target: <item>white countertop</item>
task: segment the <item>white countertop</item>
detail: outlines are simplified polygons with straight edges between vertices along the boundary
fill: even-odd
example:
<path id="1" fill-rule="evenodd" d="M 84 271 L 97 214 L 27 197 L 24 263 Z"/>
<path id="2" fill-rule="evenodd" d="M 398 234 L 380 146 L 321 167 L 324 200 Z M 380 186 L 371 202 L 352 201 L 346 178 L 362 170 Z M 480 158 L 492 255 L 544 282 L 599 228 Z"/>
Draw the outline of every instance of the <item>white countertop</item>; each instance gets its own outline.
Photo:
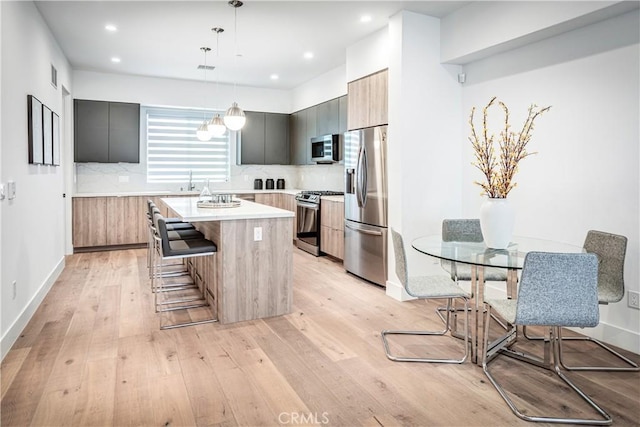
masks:
<path id="1" fill-rule="evenodd" d="M 182 191 L 160 190 L 143 190 L 139 191 L 123 192 L 76 193 L 71 197 L 116 197 L 139 196 L 197 196 L 200 194 L 200 190 L 196 191 Z M 216 194 L 257 194 L 282 193 L 294 195 L 303 190 L 296 189 L 282 189 L 266 190 L 244 189 L 224 189 L 226 190 L 211 191 Z"/>
<path id="2" fill-rule="evenodd" d="M 168 197 L 161 200 L 178 215 L 183 221 L 191 222 L 235 220 L 270 218 L 294 217 L 294 212 L 273 207 L 248 201 L 242 200 L 240 207 L 224 208 L 199 208 L 197 205 L 198 197 Z"/>

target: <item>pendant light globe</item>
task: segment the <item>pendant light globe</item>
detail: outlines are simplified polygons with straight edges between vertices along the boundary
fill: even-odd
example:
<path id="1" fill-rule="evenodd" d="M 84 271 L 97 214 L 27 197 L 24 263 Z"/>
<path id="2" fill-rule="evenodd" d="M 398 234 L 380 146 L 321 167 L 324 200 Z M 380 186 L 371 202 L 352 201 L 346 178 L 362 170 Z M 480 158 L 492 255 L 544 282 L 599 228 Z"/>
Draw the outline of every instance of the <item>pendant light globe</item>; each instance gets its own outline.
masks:
<path id="1" fill-rule="evenodd" d="M 233 131 L 238 131 L 244 126 L 246 122 L 246 118 L 244 112 L 238 105 L 236 102 L 233 102 L 232 106 L 227 110 L 224 119 L 224 123 L 226 127 Z"/>
<path id="2" fill-rule="evenodd" d="M 237 102 L 233 102 L 232 106 L 226 111 L 224 118 L 224 122 L 227 128 L 233 131 L 238 131 L 245 125 L 246 119 L 244 112 L 238 105 Z M 237 36 L 237 9 L 243 5 L 243 2 L 239 0 L 231 0 L 227 3 L 234 8 L 234 66 L 238 57 Z M 234 99 L 236 96 L 236 81 L 234 78 Z"/>
<path id="3" fill-rule="evenodd" d="M 214 137 L 220 137 L 224 135 L 227 129 L 227 128 L 222 118 L 218 113 L 208 122 L 208 130 L 210 134 Z"/>
<path id="4" fill-rule="evenodd" d="M 200 124 L 196 131 L 196 136 L 198 140 L 202 141 L 206 141 L 210 140 L 212 135 L 211 134 L 208 129 L 208 125 L 206 119 L 204 122 Z"/>

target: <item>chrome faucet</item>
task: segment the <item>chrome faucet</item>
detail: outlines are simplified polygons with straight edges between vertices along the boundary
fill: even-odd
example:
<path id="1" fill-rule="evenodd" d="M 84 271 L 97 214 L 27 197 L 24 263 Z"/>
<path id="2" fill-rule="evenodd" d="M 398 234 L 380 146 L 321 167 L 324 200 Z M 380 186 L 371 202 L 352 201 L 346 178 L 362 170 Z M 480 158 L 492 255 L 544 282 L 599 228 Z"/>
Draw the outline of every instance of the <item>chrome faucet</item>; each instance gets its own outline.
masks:
<path id="1" fill-rule="evenodd" d="M 195 184 L 193 184 L 192 179 L 192 170 L 189 170 L 189 179 L 188 184 L 187 191 L 191 191 L 195 189 Z"/>

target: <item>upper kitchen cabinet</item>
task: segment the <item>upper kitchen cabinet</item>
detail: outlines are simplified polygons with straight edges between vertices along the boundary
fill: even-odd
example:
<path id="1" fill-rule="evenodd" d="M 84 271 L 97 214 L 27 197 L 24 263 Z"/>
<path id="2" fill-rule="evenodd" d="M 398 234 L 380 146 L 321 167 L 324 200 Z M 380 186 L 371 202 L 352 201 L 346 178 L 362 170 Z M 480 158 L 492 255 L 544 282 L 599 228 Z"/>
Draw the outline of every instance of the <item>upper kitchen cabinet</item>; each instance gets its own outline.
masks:
<path id="1" fill-rule="evenodd" d="M 291 165 L 297 165 L 316 164 L 310 160 L 309 148 L 311 138 L 324 135 L 333 134 L 340 134 L 347 131 L 347 95 L 340 97 L 294 113 L 290 115 L 291 159 Z"/>
<path id="2" fill-rule="evenodd" d="M 318 105 L 317 106 L 316 136 L 319 136 L 338 133 L 339 125 L 339 99 L 337 98 Z"/>
<path id="3" fill-rule="evenodd" d="M 139 104 L 75 99 L 74 104 L 74 130 L 75 162 L 89 162 L 112 163 L 120 162 L 139 163 L 140 109 Z"/>
<path id="4" fill-rule="evenodd" d="M 289 115 L 284 114 L 257 112 L 251 112 L 247 111 L 245 114 L 247 118 L 246 123 L 241 132 L 240 143 L 240 160 L 239 164 L 289 164 Z"/>
<path id="5" fill-rule="evenodd" d="M 351 82 L 348 85 L 348 126 L 349 130 L 358 129 L 381 125 L 388 124 L 388 74 L 387 69 Z"/>

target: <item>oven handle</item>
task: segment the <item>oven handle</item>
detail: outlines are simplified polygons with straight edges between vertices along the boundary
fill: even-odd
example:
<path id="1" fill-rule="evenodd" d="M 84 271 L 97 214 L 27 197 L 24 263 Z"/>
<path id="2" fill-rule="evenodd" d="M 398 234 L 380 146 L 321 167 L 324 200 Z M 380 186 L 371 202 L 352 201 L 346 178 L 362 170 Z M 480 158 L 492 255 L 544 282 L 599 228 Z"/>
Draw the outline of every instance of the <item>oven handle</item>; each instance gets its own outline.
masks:
<path id="1" fill-rule="evenodd" d="M 379 231 L 372 231 L 359 228 L 352 226 L 348 224 L 345 224 L 346 227 L 352 230 L 359 232 L 363 234 L 378 236 L 382 236 L 383 233 Z"/>
<path id="2" fill-rule="evenodd" d="M 297 201 L 297 205 L 302 207 L 311 209 L 316 210 L 320 209 L 319 208 L 319 204 L 310 203 L 299 201 Z"/>

